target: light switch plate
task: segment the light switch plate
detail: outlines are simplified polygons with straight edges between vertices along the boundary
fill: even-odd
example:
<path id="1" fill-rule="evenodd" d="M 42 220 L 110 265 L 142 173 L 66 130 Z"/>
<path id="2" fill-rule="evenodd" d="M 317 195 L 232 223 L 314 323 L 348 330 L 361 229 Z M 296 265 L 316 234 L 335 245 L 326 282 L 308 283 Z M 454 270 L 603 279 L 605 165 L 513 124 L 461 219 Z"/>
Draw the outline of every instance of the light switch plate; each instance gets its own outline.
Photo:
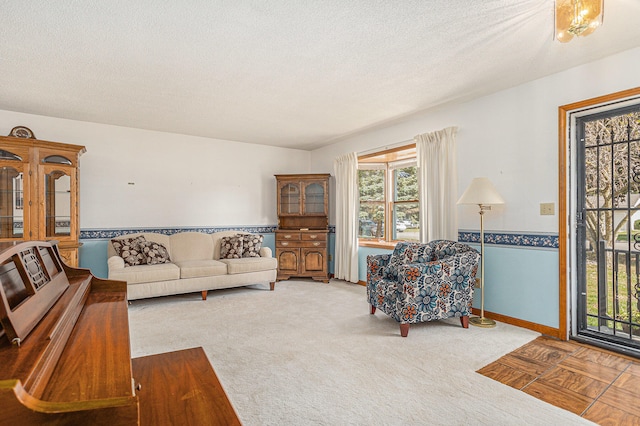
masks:
<path id="1" fill-rule="evenodd" d="M 554 203 L 540 203 L 540 215 L 554 215 L 555 213 L 555 207 Z"/>

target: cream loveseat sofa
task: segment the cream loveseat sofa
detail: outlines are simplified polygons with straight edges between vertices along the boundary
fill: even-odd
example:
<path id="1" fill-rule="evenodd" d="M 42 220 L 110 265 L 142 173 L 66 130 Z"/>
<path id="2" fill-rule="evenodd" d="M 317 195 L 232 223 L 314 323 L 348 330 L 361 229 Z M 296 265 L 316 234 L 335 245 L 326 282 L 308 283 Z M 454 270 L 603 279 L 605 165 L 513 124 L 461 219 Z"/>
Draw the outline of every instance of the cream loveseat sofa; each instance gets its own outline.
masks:
<path id="1" fill-rule="evenodd" d="M 231 247 L 228 241 L 235 242 L 234 237 L 240 235 L 247 237 L 258 235 L 234 231 L 224 231 L 211 234 L 196 232 L 185 232 L 174 234 L 169 236 L 157 233 L 143 233 L 131 234 L 111 240 L 108 244 L 108 279 L 127 281 L 127 298 L 130 300 L 185 293 L 200 292 L 205 301 L 208 290 L 227 288 L 270 282 L 270 290 L 274 289 L 277 272 L 277 262 L 268 246 L 253 251 L 253 257 L 229 258 L 221 258 L 221 243 L 226 244 L 222 251 L 225 257 L 233 257 L 233 252 L 237 247 Z M 127 259 L 127 266 L 124 258 L 117 255 L 116 248 L 120 250 L 122 255 Z M 133 240 L 141 235 L 143 238 L 138 241 Z M 123 244 L 129 244 L 123 251 Z M 138 246 L 140 240 L 144 243 Z M 235 257 L 240 257 L 240 252 Z"/>

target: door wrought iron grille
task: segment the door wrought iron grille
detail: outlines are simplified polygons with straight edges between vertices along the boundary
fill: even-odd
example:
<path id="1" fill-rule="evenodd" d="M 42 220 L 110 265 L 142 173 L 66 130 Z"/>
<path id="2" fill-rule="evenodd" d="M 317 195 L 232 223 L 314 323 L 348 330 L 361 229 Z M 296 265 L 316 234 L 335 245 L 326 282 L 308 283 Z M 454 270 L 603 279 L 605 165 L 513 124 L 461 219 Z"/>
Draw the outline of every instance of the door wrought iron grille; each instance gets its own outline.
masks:
<path id="1" fill-rule="evenodd" d="M 596 340 L 602 345 L 611 349 L 640 354 L 640 104 L 581 117 L 576 120 L 577 152 L 577 263 L 578 269 L 577 335 Z"/>

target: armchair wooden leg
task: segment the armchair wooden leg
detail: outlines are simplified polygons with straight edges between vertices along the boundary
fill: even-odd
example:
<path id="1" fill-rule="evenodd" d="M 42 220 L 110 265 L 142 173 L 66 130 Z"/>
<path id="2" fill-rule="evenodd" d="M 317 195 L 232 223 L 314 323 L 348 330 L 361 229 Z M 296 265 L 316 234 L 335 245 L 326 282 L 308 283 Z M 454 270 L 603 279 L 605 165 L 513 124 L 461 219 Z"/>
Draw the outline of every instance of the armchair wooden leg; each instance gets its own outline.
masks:
<path id="1" fill-rule="evenodd" d="M 375 314 L 376 308 L 375 306 L 371 305 L 370 308 L 370 314 Z"/>
<path id="2" fill-rule="evenodd" d="M 460 316 L 460 321 L 464 329 L 469 327 L 469 317 L 467 316 L 462 316 L 461 318 Z"/>
<path id="3" fill-rule="evenodd" d="M 209 293 L 205 290 L 204 290 L 202 291 L 201 292 L 202 296 L 202 300 L 206 300 L 207 298 L 207 293 Z"/>
<path id="4" fill-rule="evenodd" d="M 274 291 L 275 287 L 275 282 L 270 282 L 270 291 Z"/>
<path id="5" fill-rule="evenodd" d="M 408 323 L 404 324 L 401 323 L 400 326 L 400 332 L 402 337 L 407 337 L 409 329 L 409 325 Z"/>

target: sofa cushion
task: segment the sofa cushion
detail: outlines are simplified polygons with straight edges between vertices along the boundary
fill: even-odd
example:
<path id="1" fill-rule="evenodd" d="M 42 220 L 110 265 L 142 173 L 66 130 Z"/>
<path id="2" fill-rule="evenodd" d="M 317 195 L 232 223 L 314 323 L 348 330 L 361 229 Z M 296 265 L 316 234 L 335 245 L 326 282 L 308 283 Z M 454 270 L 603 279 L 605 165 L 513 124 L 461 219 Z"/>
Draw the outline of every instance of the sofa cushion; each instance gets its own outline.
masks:
<path id="1" fill-rule="evenodd" d="M 213 242 L 209 234 L 198 232 L 180 232 L 170 236 L 171 252 L 171 259 L 175 262 L 191 260 L 209 260 L 213 259 Z"/>
<path id="2" fill-rule="evenodd" d="M 262 246 L 263 240 L 263 235 L 249 234 L 238 234 L 237 236 L 243 238 L 243 249 L 242 256 L 243 258 L 254 257 L 260 257 L 260 250 Z"/>
<path id="3" fill-rule="evenodd" d="M 120 280 L 126 281 L 130 284 L 153 282 L 172 280 L 176 280 L 180 278 L 180 270 L 178 266 L 172 263 L 164 263 L 166 264 L 148 265 L 140 265 L 135 267 L 125 268 L 118 270 L 110 271 L 109 275 L 109 279 Z"/>
<path id="4" fill-rule="evenodd" d="M 123 258 L 125 263 L 125 267 L 146 264 L 146 259 L 140 248 L 140 243 L 145 242 L 145 238 L 142 236 L 135 236 L 137 237 L 112 239 L 111 243 L 117 255 Z"/>
<path id="5" fill-rule="evenodd" d="M 243 238 L 236 235 L 232 236 L 226 237 L 221 238 L 220 259 L 237 259 L 242 258 L 243 248 Z"/>
<path id="6" fill-rule="evenodd" d="M 238 274 L 271 270 L 275 270 L 277 267 L 277 261 L 275 258 L 255 257 L 250 258 L 234 259 L 221 259 L 220 262 L 224 262 L 227 266 L 227 273 L 231 275 L 234 274 Z"/>
<path id="7" fill-rule="evenodd" d="M 174 262 L 180 269 L 180 278 L 192 278 L 212 276 L 223 275 L 227 274 L 227 265 L 223 262 L 212 260 L 193 260 L 187 261 Z"/>
<path id="8" fill-rule="evenodd" d="M 141 251 L 145 258 L 146 264 L 152 265 L 166 263 L 170 263 L 171 261 L 169 254 L 166 248 L 161 244 L 156 242 L 150 241 L 143 241 L 139 243 L 139 247 Z"/>

